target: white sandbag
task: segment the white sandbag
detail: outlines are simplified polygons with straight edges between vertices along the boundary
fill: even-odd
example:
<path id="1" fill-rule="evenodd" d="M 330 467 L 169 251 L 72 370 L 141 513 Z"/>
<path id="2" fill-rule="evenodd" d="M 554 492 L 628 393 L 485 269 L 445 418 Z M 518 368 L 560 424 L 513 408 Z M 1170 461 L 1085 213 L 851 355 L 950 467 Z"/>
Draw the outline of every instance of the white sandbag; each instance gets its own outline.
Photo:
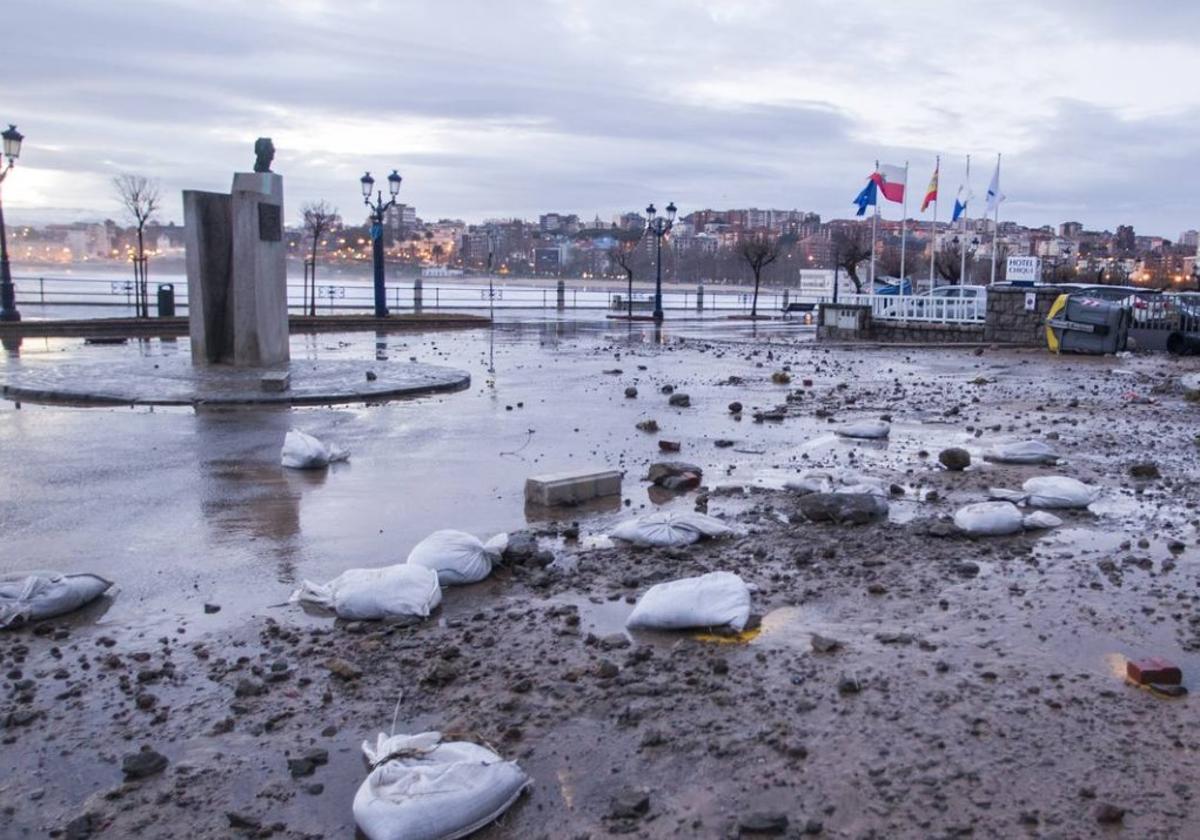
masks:
<path id="1" fill-rule="evenodd" d="M 735 573 L 720 571 L 700 576 L 656 584 L 640 597 L 625 625 L 632 629 L 680 629 L 728 626 L 739 632 L 744 628 L 750 614 L 750 592 L 743 580 Z"/>
<path id="2" fill-rule="evenodd" d="M 287 433 L 281 453 L 281 462 L 284 467 L 296 469 L 317 469 L 327 467 L 330 463 L 348 460 L 349 452 L 336 447 L 329 446 L 318 439 L 302 431 L 292 429 Z"/>
<path id="3" fill-rule="evenodd" d="M 1025 530 L 1036 530 L 1047 529 L 1057 527 L 1063 525 L 1063 520 L 1056 516 L 1045 511 L 1036 511 L 1024 516 L 1023 522 Z"/>
<path id="4" fill-rule="evenodd" d="M 1023 518 L 1017 507 L 1009 501 L 994 501 L 969 504 L 957 510 L 952 520 L 956 526 L 967 534 L 985 536 L 1007 535 L 1022 531 L 1024 527 Z"/>
<path id="5" fill-rule="evenodd" d="M 999 463 L 1020 464 L 1055 464 L 1060 460 L 1060 456 L 1047 444 L 1041 441 L 1031 440 L 1026 441 L 997 445 L 983 455 L 985 460 Z"/>
<path id="6" fill-rule="evenodd" d="M 102 596 L 113 584 L 109 581 L 93 574 L 79 574 L 65 575 L 59 572 L 41 570 L 6 574 L 0 578 L 0 628 L 17 623 L 54 617 L 71 612 Z"/>
<path id="7" fill-rule="evenodd" d="M 843 437 L 861 439 L 880 439 L 888 437 L 890 433 L 890 425 L 882 421 L 865 420 L 848 424 L 834 430 L 836 434 Z"/>
<path id="8" fill-rule="evenodd" d="M 696 542 L 702 537 L 718 537 L 732 534 L 733 530 L 719 519 L 695 512 L 682 512 L 667 511 L 658 512 L 620 523 L 610 532 L 610 536 L 641 546 L 682 546 Z"/>
<path id="9" fill-rule="evenodd" d="M 348 570 L 326 584 L 317 584 L 307 580 L 290 596 L 290 601 L 313 604 L 334 611 L 341 618 L 349 620 L 383 620 L 418 621 L 427 617 L 440 602 L 441 594 L 437 573 L 420 565 L 398 564 L 386 567 Z"/>
<path id="10" fill-rule="evenodd" d="M 507 534 L 501 534 L 484 543 L 472 535 L 460 531 L 447 529 L 434 532 L 415 546 L 408 555 L 407 563 L 422 566 L 437 573 L 439 583 L 443 586 L 469 584 L 483 580 L 491 573 L 493 564 L 500 556 L 507 544 Z"/>
<path id="11" fill-rule="evenodd" d="M 857 484 L 838 486 L 833 492 L 840 494 L 862 494 L 886 498 L 890 495 L 889 490 L 880 483 L 873 481 Z"/>
<path id="12" fill-rule="evenodd" d="M 1021 491 L 1017 491 L 1001 488 L 992 487 L 988 489 L 988 498 L 995 501 L 1009 501 L 1018 504 L 1022 503 L 1027 499 L 1027 494 Z"/>
<path id="13" fill-rule="evenodd" d="M 1034 507 L 1051 508 L 1085 508 L 1098 497 L 1099 489 L 1089 486 L 1073 478 L 1062 476 L 1039 476 L 1028 480 L 1021 486 L 1028 496 L 1028 504 Z"/>
<path id="14" fill-rule="evenodd" d="M 831 492 L 833 488 L 835 479 L 831 473 L 822 471 L 811 470 L 802 473 L 798 476 L 785 480 L 784 488 L 790 491 L 802 495 Z"/>
<path id="15" fill-rule="evenodd" d="M 364 741 L 362 749 L 372 768 L 353 799 L 352 812 L 357 826 L 371 840 L 450 840 L 465 837 L 500 817 L 532 782 L 526 773 L 514 762 L 506 761 L 490 749 L 470 742 L 444 741 L 440 732 L 426 732 L 413 735 L 379 735 L 374 746 Z"/>

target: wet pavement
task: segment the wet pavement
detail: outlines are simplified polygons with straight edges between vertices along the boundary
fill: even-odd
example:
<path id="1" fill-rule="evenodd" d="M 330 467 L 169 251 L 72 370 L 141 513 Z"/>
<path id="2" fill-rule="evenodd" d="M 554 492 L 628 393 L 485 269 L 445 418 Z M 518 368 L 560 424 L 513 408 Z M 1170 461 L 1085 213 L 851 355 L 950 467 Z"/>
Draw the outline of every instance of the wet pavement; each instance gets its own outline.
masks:
<path id="1" fill-rule="evenodd" d="M 95 572 L 118 582 L 115 596 L 43 631 L 0 635 L 8 764 L 0 773 L 11 836 L 41 836 L 85 815 L 117 836 L 237 836 L 226 811 L 254 818 L 264 836 L 353 836 L 349 804 L 364 772 L 357 744 L 389 726 L 399 698 L 401 732 L 433 727 L 481 736 L 534 775 L 533 793 L 482 837 L 727 837 L 754 810 L 784 813 L 795 836 L 808 829 L 830 837 L 1196 837 L 1194 698 L 1164 700 L 1122 680 L 1124 658 L 1156 654 L 1177 661 L 1192 686 L 1200 668 L 1196 410 L 1173 387 L 1189 360 L 1050 357 L 1038 351 L 824 348 L 796 325 L 734 323 L 620 324 L 549 319 L 468 332 L 293 337 L 293 359 L 417 361 L 469 370 L 469 390 L 375 405 L 284 409 L 70 408 L 0 403 L 2 571 L 31 567 Z M 484 583 L 448 592 L 434 620 L 412 628 L 355 626 L 281 605 L 300 579 L 327 580 L 347 568 L 401 562 L 415 543 L 438 527 L 488 535 L 533 527 L 557 558 L 550 568 L 509 564 Z M 626 633 L 623 620 L 649 583 L 721 568 L 739 572 L 752 586 L 761 625 L 738 640 L 694 634 Z M 1058 472 L 1104 488 L 1089 511 L 1064 513 L 1061 529 L 981 540 L 936 536 L 930 525 L 989 490 Z M 888 522 L 860 527 L 806 524 L 784 482 L 802 469 L 852 469 L 895 485 Z M 736 525 L 742 536 L 683 549 L 632 551 L 602 536 L 621 517 L 663 506 L 689 510 L 698 505 Z M 622 499 L 557 513 L 525 508 L 524 477 L 590 465 L 625 470 Z M 186 354 L 186 342 L 86 347 L 81 340 L 27 339 L 8 366 Z M 291 426 L 351 450 L 351 460 L 318 475 L 282 470 L 278 450 Z M 1060 468 L 987 465 L 980 457 L 992 444 L 1029 438 L 1049 439 L 1067 459 Z M 703 467 L 706 491 L 665 495 L 639 479 L 653 460 L 682 459 Z M 144 742 L 171 759 L 159 778 L 122 784 L 119 758 Z M 893 424 L 888 441 L 848 441 L 832 433 L 840 423 L 883 416 Z M 288 776 L 285 754 L 314 745 L 330 750 L 330 763 L 303 780 Z M 649 814 L 632 820 L 611 815 L 610 798 L 623 785 L 650 792 Z M 937 467 L 938 451 L 964 446 L 974 464 L 961 474 Z M 354 662 L 364 675 L 344 682 L 322 664 L 332 655 Z M 1120 823 L 1099 823 L 1095 810 L 1104 803 L 1127 810 Z M 1161 479 L 1132 479 L 1130 465 L 1156 462 Z M 691 408 L 669 407 L 664 385 L 690 395 Z M 832 654 L 812 651 L 813 633 L 842 642 Z M 754 422 L 754 413 L 780 407 L 783 420 Z M 276 661 L 287 662 L 283 681 L 266 679 Z M 678 455 L 658 452 L 662 438 L 681 443 Z M 244 678 L 264 691 L 236 696 Z M 652 417 L 657 435 L 634 428 Z"/>

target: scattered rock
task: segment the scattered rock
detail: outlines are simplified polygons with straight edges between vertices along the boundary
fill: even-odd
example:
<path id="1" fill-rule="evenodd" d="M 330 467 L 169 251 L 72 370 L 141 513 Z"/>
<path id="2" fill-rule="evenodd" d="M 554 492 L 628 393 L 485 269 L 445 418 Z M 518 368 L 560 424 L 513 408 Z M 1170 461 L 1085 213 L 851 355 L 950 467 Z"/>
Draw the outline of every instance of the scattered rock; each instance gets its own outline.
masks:
<path id="1" fill-rule="evenodd" d="M 967 450 L 959 447 L 953 447 L 942 450 L 939 454 L 938 460 L 947 470 L 954 471 L 961 471 L 967 468 L 971 463 L 971 456 Z"/>
<path id="2" fill-rule="evenodd" d="M 225 814 L 231 828 L 249 831 L 259 831 L 262 826 L 261 821 L 253 816 L 237 812 L 230 811 Z"/>
<path id="3" fill-rule="evenodd" d="M 1134 464 L 1129 467 L 1129 474 L 1134 478 L 1142 480 L 1152 480 L 1161 478 L 1161 474 L 1157 465 L 1153 462 L 1143 462 Z"/>
<path id="4" fill-rule="evenodd" d="M 778 835 L 786 832 L 789 822 L 787 815 L 779 812 L 754 812 L 738 818 L 738 829 L 743 833 Z"/>
<path id="5" fill-rule="evenodd" d="M 868 493 L 812 493 L 799 497 L 799 506 L 805 517 L 814 522 L 865 524 L 886 516 L 888 511 L 888 502 L 882 498 Z"/>
<path id="6" fill-rule="evenodd" d="M 668 400 L 669 405 L 677 407 L 690 407 L 690 397 L 685 393 L 673 393 Z"/>
<path id="7" fill-rule="evenodd" d="M 160 773 L 168 766 L 168 758 L 145 746 L 140 752 L 125 755 L 122 761 L 122 770 L 126 780 L 134 780 L 143 779 Z"/>
<path id="8" fill-rule="evenodd" d="M 703 476 L 703 471 L 699 466 L 685 462 L 675 461 L 657 462 L 651 465 L 648 471 L 647 480 L 656 485 L 663 487 L 668 479 L 688 475 L 699 477 Z"/>
<path id="9" fill-rule="evenodd" d="M 631 386 L 629 386 L 624 389 L 624 396 L 631 399 L 638 397 L 638 388 Z"/>
<path id="10" fill-rule="evenodd" d="M 374 371 L 369 370 L 365 373 L 366 381 L 373 382 L 377 380 L 377 375 Z"/>
<path id="11" fill-rule="evenodd" d="M 666 452 L 679 452 L 681 449 L 681 442 L 677 441 L 672 441 L 664 439 L 660 439 L 658 442 L 659 450 Z"/>
<path id="12" fill-rule="evenodd" d="M 300 778 L 312 775 L 317 767 L 328 763 L 328 751 L 320 748 L 314 748 L 297 758 L 288 759 L 287 764 L 289 772 L 293 778 Z"/>
<path id="13" fill-rule="evenodd" d="M 203 609 L 205 614 L 214 614 L 220 611 L 221 607 L 219 605 L 211 603 L 204 603 Z"/>
<path id="14" fill-rule="evenodd" d="M 609 816 L 615 819 L 638 819 L 649 813 L 650 805 L 649 795 L 640 789 L 626 788 L 617 792 L 611 800 Z"/>
<path id="15" fill-rule="evenodd" d="M 821 653 L 830 653 L 835 652 L 841 649 L 842 643 L 838 640 L 818 634 L 814 633 L 811 640 L 812 649 L 816 652 Z"/>
<path id="16" fill-rule="evenodd" d="M 324 664 L 326 668 L 333 675 L 344 681 L 351 681 L 356 680 L 361 677 L 363 672 L 358 666 L 351 662 L 339 657 L 334 657 L 327 660 Z"/>
<path id="17" fill-rule="evenodd" d="M 742 402 L 734 401 L 728 404 L 728 409 L 730 413 L 737 414 L 741 413 L 743 409 Z"/>
<path id="18" fill-rule="evenodd" d="M 1109 803 L 1101 803 L 1095 809 L 1094 813 L 1096 821 L 1101 824 L 1114 824 L 1122 822 L 1126 813 L 1126 809 Z"/>
<path id="19" fill-rule="evenodd" d="M 248 678 L 242 678 L 238 682 L 235 688 L 235 697 L 241 698 L 259 696 L 267 693 L 267 689 L 264 684 L 256 680 Z"/>
<path id="20" fill-rule="evenodd" d="M 777 371 L 771 374 L 771 381 L 775 384 L 785 385 L 791 383 L 792 379 L 791 375 L 785 371 Z"/>
<path id="21" fill-rule="evenodd" d="M 99 821 L 96 815 L 89 812 L 79 816 L 67 823 L 64 833 L 65 840 L 84 840 L 93 836 L 99 827 Z"/>
<path id="22" fill-rule="evenodd" d="M 654 419 L 648 419 L 646 420 L 640 421 L 636 424 L 636 428 L 643 432 L 654 433 L 659 431 L 659 426 Z"/>

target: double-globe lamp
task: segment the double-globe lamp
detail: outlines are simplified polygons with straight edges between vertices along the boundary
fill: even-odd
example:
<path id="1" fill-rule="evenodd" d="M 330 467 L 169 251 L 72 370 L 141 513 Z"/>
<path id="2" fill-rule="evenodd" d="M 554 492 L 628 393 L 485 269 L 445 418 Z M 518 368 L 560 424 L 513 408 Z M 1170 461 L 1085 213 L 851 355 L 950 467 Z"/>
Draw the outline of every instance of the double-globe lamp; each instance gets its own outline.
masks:
<path id="1" fill-rule="evenodd" d="M 662 239 L 671 230 L 677 211 L 676 207 L 672 201 L 665 209 L 666 217 L 657 215 L 657 211 L 654 205 L 650 204 L 646 209 L 647 217 L 647 231 L 656 237 L 656 281 L 653 316 L 654 321 L 661 323 L 664 318 L 662 299 L 662 278 L 661 263 Z"/>
<path id="2" fill-rule="evenodd" d="M 388 313 L 386 302 L 383 241 L 383 223 L 386 212 L 395 205 L 403 177 L 395 169 L 387 176 L 390 198 L 385 204 L 382 195 L 382 190 L 377 191 L 375 201 L 371 200 L 375 185 L 375 179 L 367 171 L 360 180 L 365 204 L 369 209 L 372 222 L 371 234 L 373 253 L 374 283 L 374 304 L 376 317 L 386 317 Z"/>
<path id="3" fill-rule="evenodd" d="M 0 202 L 0 321 L 20 321 L 20 316 L 15 304 L 15 291 L 11 275 L 4 224 L 2 202 Z M 11 123 L 6 131 L 0 132 L 3 143 L 3 155 L 7 160 L 7 165 L 0 173 L 1 184 L 19 157 L 23 136 Z"/>

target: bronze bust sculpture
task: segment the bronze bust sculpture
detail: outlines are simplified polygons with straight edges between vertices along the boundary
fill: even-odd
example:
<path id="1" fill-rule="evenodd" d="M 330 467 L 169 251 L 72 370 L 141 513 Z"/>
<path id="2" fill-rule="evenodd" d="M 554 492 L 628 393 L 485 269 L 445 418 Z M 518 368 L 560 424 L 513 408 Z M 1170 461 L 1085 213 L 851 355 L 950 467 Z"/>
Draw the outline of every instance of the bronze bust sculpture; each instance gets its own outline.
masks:
<path id="1" fill-rule="evenodd" d="M 272 139 L 264 137 L 256 140 L 254 148 L 256 156 L 256 161 L 254 167 L 254 171 L 260 173 L 267 173 L 271 172 L 270 167 L 275 154 L 275 150 Z"/>

